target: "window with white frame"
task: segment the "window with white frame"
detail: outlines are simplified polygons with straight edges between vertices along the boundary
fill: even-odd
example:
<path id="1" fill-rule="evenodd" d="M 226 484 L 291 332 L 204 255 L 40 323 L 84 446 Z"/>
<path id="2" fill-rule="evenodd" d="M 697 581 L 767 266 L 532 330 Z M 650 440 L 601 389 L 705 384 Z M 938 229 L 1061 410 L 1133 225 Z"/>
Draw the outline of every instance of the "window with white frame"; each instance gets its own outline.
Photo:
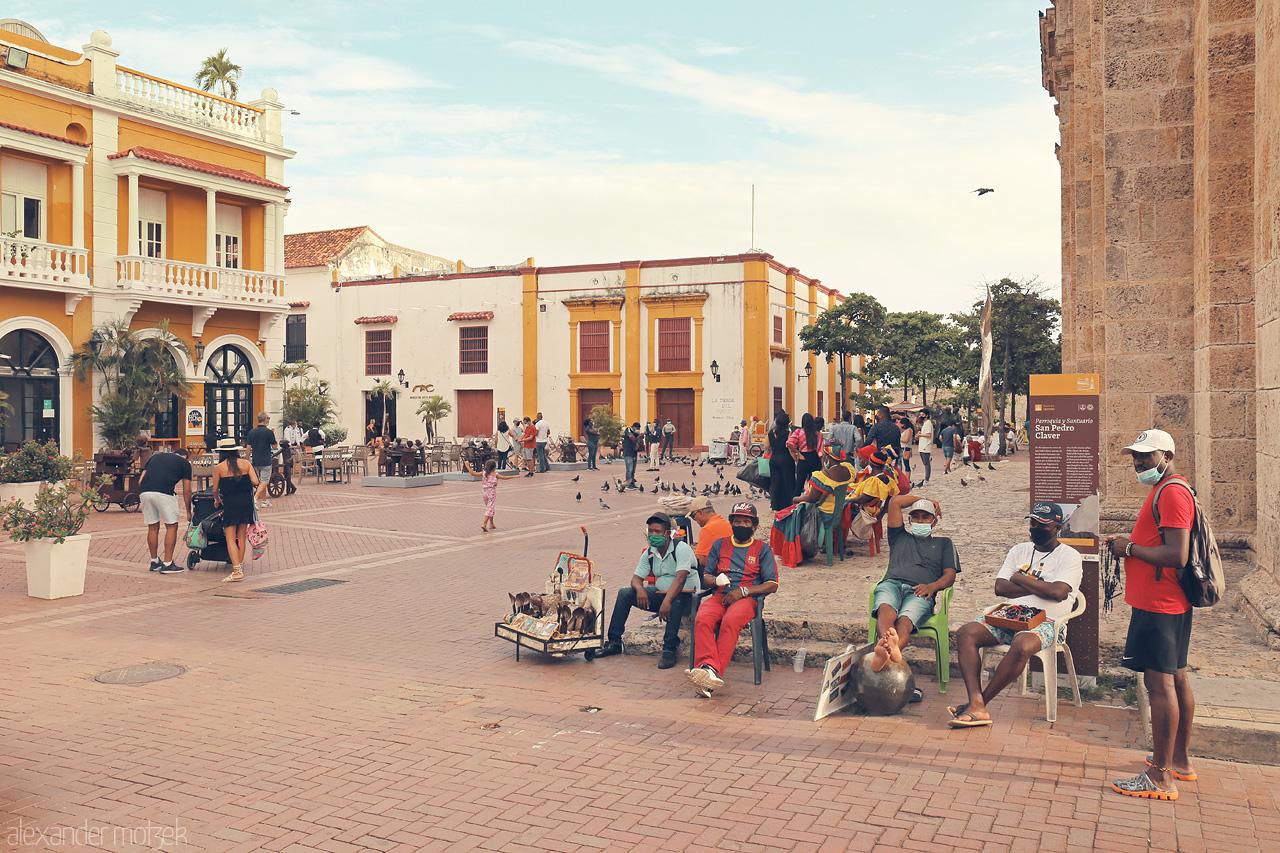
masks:
<path id="1" fill-rule="evenodd" d="M 40 241 L 45 240 L 48 183 L 47 168 L 42 164 L 11 157 L 2 157 L 0 161 L 0 231 L 6 235 Z"/>
<path id="2" fill-rule="evenodd" d="M 167 215 L 167 199 L 164 192 L 150 189 L 139 189 L 139 228 L 137 254 L 143 257 L 162 259 L 166 256 L 165 245 L 165 235 Z"/>
<path id="3" fill-rule="evenodd" d="M 215 264 L 220 267 L 230 269 L 241 269 L 242 210 L 237 206 L 218 203 L 216 207 Z"/>

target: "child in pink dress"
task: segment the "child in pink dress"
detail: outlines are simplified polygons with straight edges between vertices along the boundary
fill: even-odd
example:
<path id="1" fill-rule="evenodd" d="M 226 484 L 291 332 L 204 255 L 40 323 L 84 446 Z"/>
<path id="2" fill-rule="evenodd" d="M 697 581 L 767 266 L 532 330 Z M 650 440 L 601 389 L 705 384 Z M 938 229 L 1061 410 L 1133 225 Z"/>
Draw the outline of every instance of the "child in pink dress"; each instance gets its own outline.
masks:
<path id="1" fill-rule="evenodd" d="M 501 474 L 496 471 L 496 461 L 491 459 L 485 463 L 484 473 L 480 474 L 470 469 L 469 465 L 464 461 L 464 469 L 474 477 L 480 478 L 485 509 L 482 530 L 486 532 L 495 528 L 494 520 L 497 484 L 499 479 L 508 479 L 521 476 L 517 474 Z"/>

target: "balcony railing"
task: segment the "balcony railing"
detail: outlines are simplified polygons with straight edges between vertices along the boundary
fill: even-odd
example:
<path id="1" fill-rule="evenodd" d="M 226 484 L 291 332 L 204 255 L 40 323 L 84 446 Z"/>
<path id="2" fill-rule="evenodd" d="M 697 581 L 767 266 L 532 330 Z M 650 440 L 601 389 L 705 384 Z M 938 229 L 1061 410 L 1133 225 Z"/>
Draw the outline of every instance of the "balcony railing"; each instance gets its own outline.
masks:
<path id="1" fill-rule="evenodd" d="M 159 296 L 253 304 L 275 304 L 284 298 L 285 278 L 260 272 L 232 269 L 137 256 L 117 256 L 117 284 L 123 288 L 130 288 Z"/>
<path id="2" fill-rule="evenodd" d="M 236 102 L 121 67 L 116 67 L 116 85 L 121 98 L 126 101 L 174 117 L 207 125 L 232 134 L 258 140 L 263 138 L 261 122 L 262 111 Z"/>
<path id="3" fill-rule="evenodd" d="M 85 288 L 89 284 L 88 269 L 88 250 L 68 247 L 14 237 L 0 237 L 0 281 L 24 283 L 36 285 L 68 285 Z"/>

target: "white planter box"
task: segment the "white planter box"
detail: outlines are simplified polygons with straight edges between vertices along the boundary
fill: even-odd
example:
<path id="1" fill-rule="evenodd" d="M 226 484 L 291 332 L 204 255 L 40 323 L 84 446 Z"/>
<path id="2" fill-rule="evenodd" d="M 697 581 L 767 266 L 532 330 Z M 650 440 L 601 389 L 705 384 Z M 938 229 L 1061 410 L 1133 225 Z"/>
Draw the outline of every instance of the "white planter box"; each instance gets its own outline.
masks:
<path id="1" fill-rule="evenodd" d="M 28 591 L 29 596 L 44 599 L 52 599 L 82 595 L 84 590 L 90 534 L 80 534 L 66 538 L 65 543 L 55 544 L 52 539 L 34 540 L 24 543 L 25 549 Z"/>
<path id="2" fill-rule="evenodd" d="M 36 498 L 40 489 L 46 483 L 38 481 L 36 482 L 0 484 L 0 503 L 6 503 L 16 498 L 21 500 L 28 509 L 34 508 Z"/>

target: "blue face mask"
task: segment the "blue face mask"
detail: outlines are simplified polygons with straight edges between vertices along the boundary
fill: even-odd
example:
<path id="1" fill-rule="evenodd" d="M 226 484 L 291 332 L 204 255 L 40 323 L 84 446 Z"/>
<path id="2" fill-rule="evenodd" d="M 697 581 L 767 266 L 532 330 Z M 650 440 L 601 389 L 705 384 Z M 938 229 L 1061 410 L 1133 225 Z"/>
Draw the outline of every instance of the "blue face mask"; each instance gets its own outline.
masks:
<path id="1" fill-rule="evenodd" d="M 1140 472 L 1136 472 L 1136 477 L 1139 482 L 1144 485 L 1154 485 L 1160 482 L 1164 478 L 1164 473 L 1158 464 L 1157 466 Z"/>
<path id="2" fill-rule="evenodd" d="M 932 530 L 932 524 L 928 523 L 910 522 L 908 526 L 908 531 L 914 536 L 921 538 L 927 538 L 931 536 Z"/>

